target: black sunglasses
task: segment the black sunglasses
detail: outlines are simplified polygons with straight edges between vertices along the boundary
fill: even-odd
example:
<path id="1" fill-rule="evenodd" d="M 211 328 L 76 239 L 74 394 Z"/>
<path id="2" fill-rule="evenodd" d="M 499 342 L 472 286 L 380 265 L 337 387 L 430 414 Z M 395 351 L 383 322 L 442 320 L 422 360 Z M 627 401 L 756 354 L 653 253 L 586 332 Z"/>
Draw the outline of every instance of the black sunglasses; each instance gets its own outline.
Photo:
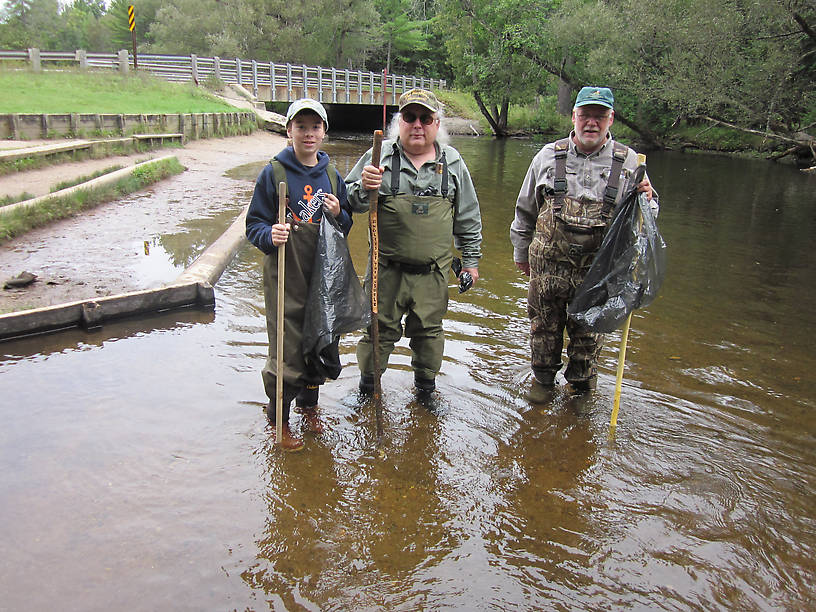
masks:
<path id="1" fill-rule="evenodd" d="M 436 118 L 431 114 L 425 113 L 427 114 L 418 115 L 409 111 L 405 111 L 400 114 L 402 118 L 407 124 L 412 124 L 416 121 L 417 117 L 423 125 L 429 125 L 433 123 Z"/>

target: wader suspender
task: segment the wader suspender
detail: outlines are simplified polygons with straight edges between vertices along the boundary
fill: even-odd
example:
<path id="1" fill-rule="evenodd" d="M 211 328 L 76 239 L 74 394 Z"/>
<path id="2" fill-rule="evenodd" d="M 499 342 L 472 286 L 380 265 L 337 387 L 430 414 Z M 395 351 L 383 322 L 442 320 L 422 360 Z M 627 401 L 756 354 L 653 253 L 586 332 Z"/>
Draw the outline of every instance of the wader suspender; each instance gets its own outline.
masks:
<path id="1" fill-rule="evenodd" d="M 565 138 L 555 142 L 555 176 L 553 185 L 555 198 L 553 205 L 553 211 L 558 213 L 562 208 L 567 191 L 566 170 L 566 159 L 569 148 L 569 138 Z"/>
<path id="2" fill-rule="evenodd" d="M 602 214 L 607 217 L 615 205 L 618 193 L 621 170 L 628 152 L 628 147 L 613 140 L 613 158 L 608 181 L 603 198 Z M 565 138 L 555 142 L 555 176 L 553 185 L 555 198 L 553 209 L 556 213 L 561 210 L 567 192 L 566 169 L 566 160 L 569 147 L 569 138 Z"/>
<path id="3" fill-rule="evenodd" d="M 393 146 L 391 169 L 391 191 L 393 197 L 399 193 L 401 165 L 401 158 L 398 146 L 395 142 Z M 449 175 L 445 152 L 443 151 L 441 161 L 443 166 L 442 179 L 440 191 L 443 198 L 446 198 L 449 191 Z M 394 179 L 396 176 L 396 182 Z"/>
<path id="4" fill-rule="evenodd" d="M 327 175 L 332 189 L 332 193 L 336 195 L 338 190 L 337 171 L 335 166 L 331 163 L 329 163 L 326 169 Z M 286 180 L 286 176 L 285 169 L 282 163 L 276 159 L 271 159 L 270 163 L 273 172 L 273 184 L 276 184 L 276 175 Z M 288 179 L 287 181 L 287 187 L 288 185 Z"/>

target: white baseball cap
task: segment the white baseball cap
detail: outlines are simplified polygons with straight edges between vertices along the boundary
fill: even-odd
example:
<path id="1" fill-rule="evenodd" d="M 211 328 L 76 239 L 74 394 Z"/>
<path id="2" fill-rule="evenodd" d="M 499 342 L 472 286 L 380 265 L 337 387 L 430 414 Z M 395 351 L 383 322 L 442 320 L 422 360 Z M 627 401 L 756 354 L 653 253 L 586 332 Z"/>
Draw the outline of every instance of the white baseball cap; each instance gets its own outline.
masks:
<path id="1" fill-rule="evenodd" d="M 297 114 L 305 110 L 310 110 L 317 114 L 321 118 L 325 125 L 327 131 L 329 126 L 327 118 L 327 112 L 321 103 L 315 100 L 308 98 L 302 98 L 291 103 L 286 114 L 286 120 L 287 126 Z"/>

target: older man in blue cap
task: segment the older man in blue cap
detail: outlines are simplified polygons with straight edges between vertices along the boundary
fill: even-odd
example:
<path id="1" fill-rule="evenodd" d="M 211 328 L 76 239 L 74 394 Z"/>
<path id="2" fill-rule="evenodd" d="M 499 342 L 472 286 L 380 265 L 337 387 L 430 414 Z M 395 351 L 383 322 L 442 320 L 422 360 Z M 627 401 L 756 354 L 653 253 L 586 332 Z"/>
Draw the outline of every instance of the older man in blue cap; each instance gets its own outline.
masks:
<path id="1" fill-rule="evenodd" d="M 603 345 L 603 335 L 595 333 L 567 317 L 567 307 L 591 265 L 616 205 L 622 198 L 637 164 L 637 154 L 630 148 L 612 139 L 610 129 L 614 121 L 614 95 L 607 87 L 583 87 L 577 95 L 572 114 L 573 131 L 568 137 L 546 145 L 534 157 L 520 190 L 510 231 L 516 266 L 530 277 L 528 293 L 528 313 L 531 323 L 531 367 L 536 380 L 545 387 L 552 387 L 562 363 L 563 334 L 565 326 L 569 336 L 568 363 L 564 376 L 576 391 L 586 391 L 595 388 L 597 359 Z M 637 187 L 652 203 L 653 211 L 657 212 L 657 196 L 646 177 Z"/>

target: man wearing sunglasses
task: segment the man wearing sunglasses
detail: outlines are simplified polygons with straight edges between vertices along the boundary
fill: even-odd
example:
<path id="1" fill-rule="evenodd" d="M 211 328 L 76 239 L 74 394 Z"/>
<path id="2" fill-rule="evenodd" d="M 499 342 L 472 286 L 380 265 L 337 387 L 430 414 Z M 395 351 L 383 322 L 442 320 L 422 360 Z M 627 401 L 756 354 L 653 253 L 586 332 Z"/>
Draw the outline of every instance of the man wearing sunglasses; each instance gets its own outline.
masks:
<path id="1" fill-rule="evenodd" d="M 564 376 L 576 392 L 592 390 L 596 383 L 596 365 L 603 343 L 603 335 L 595 333 L 567 317 L 567 307 L 591 266 L 615 207 L 627 190 L 629 180 L 637 166 L 637 155 L 632 149 L 613 140 L 609 130 L 614 122 L 614 98 L 610 89 L 603 87 L 583 87 L 577 95 L 572 115 L 574 129 L 568 137 L 545 146 L 534 157 L 520 190 L 510 231 L 516 266 L 530 278 L 528 293 L 528 313 L 531 324 L 531 367 L 536 380 L 544 387 L 554 387 L 556 374 L 562 366 L 563 335 L 565 326 L 569 336 L 568 363 Z M 657 215 L 657 197 L 647 177 L 638 186 L 638 191 L 645 193 Z"/>
<path id="2" fill-rule="evenodd" d="M 451 241 L 460 253 L 464 272 L 468 272 L 475 282 L 478 278 L 478 261 L 481 256 L 481 219 L 478 199 L 468 170 L 458 151 L 446 143 L 447 136 L 442 125 L 441 106 L 433 92 L 413 88 L 399 98 L 399 112 L 393 117 L 388 137 L 383 143 L 379 168 L 371 165 L 371 149 L 364 154 L 346 178 L 349 202 L 355 212 L 367 212 L 369 207 L 368 191 L 378 190 L 379 260 L 379 324 L 380 371 L 385 371 L 390 354 L 403 334 L 410 339 L 415 386 L 420 399 L 427 398 L 435 389 L 435 378 L 441 367 L 444 345 L 442 322 L 448 303 L 448 274 L 452 262 Z M 361 372 L 360 391 L 365 394 L 373 391 L 373 353 L 369 329 L 356 347 Z M 371 291 L 370 269 L 366 278 L 366 289 Z"/>

